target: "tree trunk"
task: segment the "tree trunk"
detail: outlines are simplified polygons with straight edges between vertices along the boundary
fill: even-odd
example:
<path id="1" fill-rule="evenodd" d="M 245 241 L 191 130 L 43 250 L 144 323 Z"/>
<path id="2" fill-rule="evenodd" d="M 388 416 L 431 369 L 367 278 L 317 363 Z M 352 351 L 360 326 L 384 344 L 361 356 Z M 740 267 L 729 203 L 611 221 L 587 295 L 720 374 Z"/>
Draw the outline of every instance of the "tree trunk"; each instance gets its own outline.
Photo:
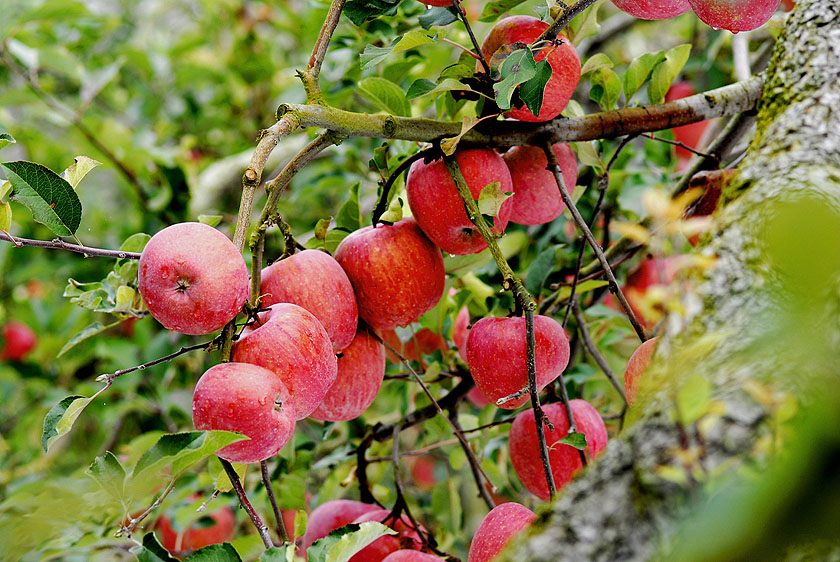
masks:
<path id="1" fill-rule="evenodd" d="M 682 520 L 709 499 L 703 483 L 731 474 L 764 457 L 762 443 L 779 437 L 772 422 L 784 394 L 802 399 L 807 374 L 829 374 L 835 388 L 837 367 L 825 358 L 837 353 L 840 329 L 840 97 L 840 4 L 835 0 L 798 0 L 776 47 L 759 107 L 756 136 L 737 176 L 725 191 L 726 208 L 719 214 L 717 234 L 703 252 L 718 258 L 696 289 L 684 297 L 685 315 L 669 318 L 647 386 L 649 396 L 633 407 L 628 427 L 610 443 L 605 453 L 559 496 L 528 537 L 514 543 L 507 560 L 558 561 L 589 561 L 646 560 L 678 549 L 674 544 Z M 691 560 L 705 559 L 699 552 Z M 704 401 L 704 388 L 711 391 Z"/>

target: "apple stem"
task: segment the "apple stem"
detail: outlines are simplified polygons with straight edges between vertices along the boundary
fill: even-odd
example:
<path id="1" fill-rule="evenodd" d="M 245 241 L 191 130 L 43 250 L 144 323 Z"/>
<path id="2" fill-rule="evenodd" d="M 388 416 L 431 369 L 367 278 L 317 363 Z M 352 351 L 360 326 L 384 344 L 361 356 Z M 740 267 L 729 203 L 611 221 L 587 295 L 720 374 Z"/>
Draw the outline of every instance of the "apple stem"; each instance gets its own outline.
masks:
<path id="1" fill-rule="evenodd" d="M 284 524 L 271 482 L 269 471 L 268 472 L 267 460 L 260 461 L 262 481 L 266 490 L 268 497 L 274 513 L 276 524 L 276 531 L 278 535 L 282 540 L 284 544 L 288 544 L 291 542 Z"/>
<path id="2" fill-rule="evenodd" d="M 269 535 L 268 528 L 257 513 L 248 499 L 238 475 L 230 462 L 220 457 L 219 459 L 225 471 L 242 506 L 248 514 L 257 529 L 266 549 L 273 548 L 273 544 Z"/>

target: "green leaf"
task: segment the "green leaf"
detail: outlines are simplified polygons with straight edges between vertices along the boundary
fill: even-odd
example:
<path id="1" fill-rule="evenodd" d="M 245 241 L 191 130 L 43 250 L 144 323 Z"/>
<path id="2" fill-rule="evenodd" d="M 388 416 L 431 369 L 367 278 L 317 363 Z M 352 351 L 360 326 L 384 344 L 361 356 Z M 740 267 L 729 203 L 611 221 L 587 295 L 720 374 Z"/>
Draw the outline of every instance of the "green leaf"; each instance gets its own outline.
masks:
<path id="1" fill-rule="evenodd" d="M 440 144 L 441 151 L 448 155 L 452 155 L 456 150 L 457 146 L 464 134 L 465 134 L 477 125 L 483 118 L 479 119 L 468 115 L 462 118 L 460 133 L 454 137 L 443 139 Z"/>
<path id="2" fill-rule="evenodd" d="M 689 57 L 691 49 L 691 44 L 683 44 L 668 50 L 665 55 L 665 59 L 655 66 L 652 72 L 648 89 L 648 97 L 651 104 L 659 104 L 663 103 L 666 94 L 672 83 L 681 72 Z"/>
<path id="3" fill-rule="evenodd" d="M 396 40 L 394 40 L 389 47 L 381 47 L 373 45 L 366 45 L 364 51 L 360 54 L 361 68 L 364 70 L 370 68 L 383 61 L 393 50 Z"/>
<path id="4" fill-rule="evenodd" d="M 0 163 L 7 171 L 7 176 L 13 187 L 11 199 L 27 206 L 32 211 L 34 220 L 43 224 L 59 236 L 72 236 L 80 225 L 82 208 L 78 197 L 68 182 L 44 166 L 33 162 L 17 161 Z"/>
<path id="5" fill-rule="evenodd" d="M 0 201 L 0 230 L 9 231 L 11 227 L 12 211 L 10 204 L 8 202 Z"/>
<path id="6" fill-rule="evenodd" d="M 569 434 L 556 442 L 569 445 L 581 451 L 586 449 L 587 445 L 586 436 L 582 433 L 569 433 Z"/>
<path id="7" fill-rule="evenodd" d="M 306 510 L 297 510 L 295 514 L 294 525 L 294 532 L 296 537 L 302 537 L 305 533 L 308 523 L 308 515 Z"/>
<path id="8" fill-rule="evenodd" d="M 435 90 L 438 85 L 431 80 L 423 78 L 413 81 L 406 94 L 407 99 L 413 99 L 422 96 Z"/>
<path id="9" fill-rule="evenodd" d="M 520 86 L 520 97 L 524 102 L 533 115 L 538 115 L 541 109 L 543 102 L 545 88 L 552 75 L 552 68 L 546 59 L 536 63 L 536 72 L 534 76 Z"/>
<path id="10" fill-rule="evenodd" d="M 649 78 L 654 68 L 660 63 L 665 60 L 665 50 L 654 53 L 645 53 L 633 59 L 630 63 L 624 75 L 623 82 L 625 97 L 627 104 Z"/>
<path id="11" fill-rule="evenodd" d="M 441 93 L 451 91 L 471 91 L 470 87 L 463 83 L 453 78 L 448 78 L 443 80 L 440 84 L 436 84 L 430 80 L 424 79 L 416 80 L 409 88 L 409 92 L 405 95 L 409 99 L 413 99 L 433 95 L 438 95 Z"/>
<path id="12" fill-rule="evenodd" d="M 143 537 L 142 550 L 135 554 L 140 562 L 178 562 L 178 560 L 172 557 L 169 553 L 158 541 L 153 532 L 149 532 Z"/>
<path id="13" fill-rule="evenodd" d="M 121 500 L 124 494 L 124 486 L 126 474 L 119 460 L 108 450 L 104 455 L 96 457 L 88 469 L 87 473 L 107 492 L 116 499 Z"/>
<path id="14" fill-rule="evenodd" d="M 434 26 L 445 26 L 459 20 L 457 14 L 452 7 L 432 7 L 419 16 L 419 22 L 422 27 L 427 30 Z"/>
<path id="15" fill-rule="evenodd" d="M 150 239 L 150 235 L 143 233 L 136 233 L 127 238 L 121 245 L 119 249 L 120 251 L 131 252 L 141 252 Z"/>
<path id="16" fill-rule="evenodd" d="M 391 202 L 387 211 L 380 217 L 380 221 L 383 222 L 393 224 L 397 222 L 403 218 L 403 202 L 402 198 L 398 197 Z"/>
<path id="17" fill-rule="evenodd" d="M 583 142 L 571 143 L 574 147 L 580 162 L 585 165 L 593 167 L 600 175 L 605 169 L 605 165 L 598 154 L 593 141 L 583 141 Z"/>
<path id="18" fill-rule="evenodd" d="M 684 380 L 682 385 L 677 392 L 676 403 L 680 420 L 685 424 L 692 424 L 706 412 L 711 396 L 711 387 L 709 382 L 702 374 L 694 374 Z"/>
<path id="19" fill-rule="evenodd" d="M 283 547 L 273 547 L 263 552 L 258 560 L 261 562 L 294 562 L 295 546 L 294 544 L 290 544 Z M 303 536 L 303 532 L 295 535 L 299 537 Z"/>
<path id="20" fill-rule="evenodd" d="M 336 227 L 347 232 L 352 232 L 362 227 L 362 218 L 359 203 L 359 194 L 360 184 L 356 183 L 351 187 L 349 199 L 341 208 L 336 218 Z"/>
<path id="21" fill-rule="evenodd" d="M 6 201 L 7 195 L 11 192 L 12 186 L 10 181 L 4 180 L 0 180 L 0 201 Z"/>
<path id="22" fill-rule="evenodd" d="M 218 457 L 210 455 L 208 463 L 208 470 L 213 480 L 215 489 L 223 493 L 228 493 L 233 489 L 233 485 Z M 241 480 L 244 478 L 247 468 L 247 464 L 241 463 L 231 463 L 231 465 Z"/>
<path id="23" fill-rule="evenodd" d="M 608 56 L 602 53 L 598 53 L 591 57 L 590 57 L 582 67 L 581 72 L 581 76 L 597 70 L 601 68 L 613 68 L 614 64 Z"/>
<path id="24" fill-rule="evenodd" d="M 16 142 L 14 138 L 10 134 L 6 133 L 0 133 L 0 149 L 1 149 L 10 144 L 15 144 Z"/>
<path id="25" fill-rule="evenodd" d="M 356 26 L 361 26 L 366 19 L 386 15 L 388 16 L 396 14 L 397 6 L 401 0 L 350 0 L 345 5 L 342 14 L 348 17 Z"/>
<path id="26" fill-rule="evenodd" d="M 242 562 L 241 558 L 237 552 L 231 544 L 226 542 L 222 544 L 215 544 L 203 547 L 195 551 L 185 558 L 185 562 Z"/>
<path id="27" fill-rule="evenodd" d="M 622 85 L 621 81 L 614 71 L 608 68 L 600 68 L 591 74 L 590 79 L 591 88 L 590 93 L 590 99 L 599 104 L 603 111 L 609 111 L 615 107 L 621 94 Z"/>
<path id="28" fill-rule="evenodd" d="M 314 229 L 314 237 L 318 240 L 323 241 L 326 237 L 329 227 L 331 223 L 331 219 L 319 219 Z"/>
<path id="29" fill-rule="evenodd" d="M 419 46 L 430 44 L 435 42 L 437 40 L 418 30 L 413 30 L 406 33 L 393 47 L 393 52 L 399 52 L 415 48 Z"/>
<path id="30" fill-rule="evenodd" d="M 497 217 L 503 203 L 513 195 L 513 192 L 504 192 L 501 188 L 500 182 L 496 181 L 490 183 L 483 188 L 479 195 L 478 202 L 479 211 L 484 215 Z"/>
<path id="31" fill-rule="evenodd" d="M 607 281 L 597 280 L 589 280 L 578 283 L 575 290 L 575 294 L 582 294 L 600 288 L 609 284 Z M 558 291 L 558 302 L 568 299 L 571 295 L 571 286 L 563 286 Z"/>
<path id="32" fill-rule="evenodd" d="M 603 3 L 603 0 L 596 3 L 591 7 L 584 11 L 580 16 L 573 19 L 564 31 L 575 46 L 579 45 L 585 38 L 597 35 L 600 31 L 601 27 L 598 21 L 598 10 Z"/>
<path id="33" fill-rule="evenodd" d="M 371 521 L 358 524 L 349 524 L 332 531 L 325 537 L 317 540 L 307 549 L 309 562 L 347 562 L 352 556 L 377 539 L 387 534 L 396 535 L 397 533 L 378 522 Z"/>
<path id="34" fill-rule="evenodd" d="M 199 223 L 208 225 L 212 227 L 216 227 L 222 221 L 223 217 L 222 215 L 208 215 L 202 214 L 197 217 Z"/>
<path id="35" fill-rule="evenodd" d="M 358 87 L 359 91 L 368 99 L 384 111 L 391 114 L 405 117 L 409 117 L 411 113 L 411 108 L 404 92 L 394 83 L 386 79 L 378 77 L 370 77 L 359 82 Z"/>
<path id="36" fill-rule="evenodd" d="M 74 163 L 66 169 L 61 175 L 71 186 L 75 189 L 83 178 L 92 170 L 102 163 L 85 156 L 81 155 L 74 158 Z"/>
<path id="37" fill-rule="evenodd" d="M 106 385 L 91 397 L 87 398 L 83 396 L 69 396 L 63 399 L 50 410 L 45 417 L 43 427 L 41 443 L 46 453 L 54 442 L 62 436 L 70 431 L 75 421 L 87 405 L 108 387 Z"/>
<path id="38" fill-rule="evenodd" d="M 65 353 L 80 343 L 94 336 L 118 325 L 123 322 L 123 318 L 110 324 L 104 325 L 99 322 L 94 322 L 72 337 L 61 349 L 56 357 L 60 357 Z"/>
<path id="39" fill-rule="evenodd" d="M 496 0 L 486 3 L 478 20 L 482 22 L 491 22 L 496 21 L 499 17 L 513 8 L 523 3 L 526 0 Z"/>
<path id="40" fill-rule="evenodd" d="M 536 65 L 533 54 L 530 48 L 516 50 L 506 58 L 500 66 L 501 81 L 494 84 L 494 91 L 497 103 L 501 109 L 506 110 L 511 107 L 511 99 L 514 91 L 517 86 L 533 78 L 536 74 Z"/>
<path id="41" fill-rule="evenodd" d="M 206 458 L 225 446 L 248 438 L 242 435 L 227 431 L 213 430 L 188 432 L 163 435 L 154 445 L 141 456 L 133 470 L 132 479 L 139 480 L 156 474 L 165 467 L 171 465 L 173 478 L 193 464 Z"/>
<path id="42" fill-rule="evenodd" d="M 333 229 L 328 232 L 325 241 L 325 250 L 331 254 L 334 254 L 338 246 L 343 239 L 349 235 L 349 232 L 339 229 Z"/>
<path id="43" fill-rule="evenodd" d="M 556 256 L 556 251 L 559 246 L 555 245 L 545 249 L 536 257 L 527 270 L 525 284 L 527 290 L 534 296 L 538 296 L 541 289 L 545 281 L 554 268 Z"/>

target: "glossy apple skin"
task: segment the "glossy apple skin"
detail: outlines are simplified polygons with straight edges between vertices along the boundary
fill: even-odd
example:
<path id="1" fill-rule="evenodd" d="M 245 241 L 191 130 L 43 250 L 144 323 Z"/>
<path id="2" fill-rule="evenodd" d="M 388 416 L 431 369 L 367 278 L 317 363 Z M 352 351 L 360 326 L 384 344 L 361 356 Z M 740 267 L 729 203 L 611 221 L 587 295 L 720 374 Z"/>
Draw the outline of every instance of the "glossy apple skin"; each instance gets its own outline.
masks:
<path id="1" fill-rule="evenodd" d="M 467 362 L 476 385 L 483 395 L 493 403 L 520 390 L 527 385 L 526 342 L 525 317 L 499 318 L 488 317 L 480 320 L 473 325 L 467 341 Z M 569 344 L 566 334 L 558 322 L 546 316 L 536 315 L 534 319 L 536 372 L 537 389 L 541 390 L 560 375 L 567 366 L 569 358 Z M 506 409 L 515 409 L 530 400 L 527 394 L 515 400 L 510 400 L 499 407 Z"/>
<path id="2" fill-rule="evenodd" d="M 715 29 L 726 29 L 733 32 L 748 31 L 758 28 L 768 21 L 779 6 L 781 0 L 688 0 L 691 7 L 700 20 Z"/>
<path id="3" fill-rule="evenodd" d="M 518 503 L 508 502 L 497 506 L 486 515 L 476 531 L 471 543 L 468 556 L 468 562 L 490 562 L 503 550 L 513 537 L 527 529 L 537 517 L 535 513 Z"/>
<path id="4" fill-rule="evenodd" d="M 509 446 L 512 464 L 521 482 L 532 494 L 545 501 L 549 501 L 549 493 L 540 457 L 533 410 L 529 409 L 519 414 L 512 424 L 509 435 Z M 549 458 L 557 490 L 561 489 L 569 483 L 582 466 L 578 450 L 569 445 L 556 443 L 568 434 L 569 425 L 564 406 L 558 402 L 542 407 L 545 413 L 554 426 L 555 431 L 551 432 L 545 426 L 545 435 L 549 453 Z M 585 434 L 588 445 L 585 451 L 588 459 L 594 459 L 603 451 L 607 443 L 607 431 L 601 416 L 589 403 L 579 399 L 575 399 L 570 402 L 578 431 Z"/>
<path id="5" fill-rule="evenodd" d="M 385 368 L 385 347 L 373 337 L 365 327 L 361 327 L 352 342 L 342 353 L 337 362 L 338 373 L 335 381 L 310 417 L 324 421 L 348 421 L 361 415 L 375 399 L 384 378 Z"/>
<path id="6" fill-rule="evenodd" d="M 577 53 L 567 38 L 559 34 L 557 39 L 563 42 L 559 46 L 547 45 L 534 56 L 537 62 L 545 58 L 549 51 L 548 60 L 553 72 L 545 88 L 543 104 L 537 117 L 525 106 L 511 109 L 505 115 L 518 120 L 534 122 L 548 121 L 558 116 L 567 105 L 580 79 L 581 64 Z M 505 18 L 495 24 L 481 46 L 482 54 L 487 62 L 500 47 L 519 42 L 531 45 L 550 25 L 532 16 L 519 15 Z"/>
<path id="7" fill-rule="evenodd" d="M 504 154 L 503 158 L 511 174 L 514 194 L 511 198 L 512 206 L 510 218 L 511 222 L 526 225 L 544 224 L 557 218 L 565 208 L 554 174 L 547 169 L 548 162 L 543 149 L 532 146 L 523 145 L 514 147 Z M 557 143 L 552 148 L 559 162 L 562 176 L 565 184 L 570 193 L 574 191 L 577 180 L 577 165 L 574 153 L 568 144 Z"/>
<path id="8" fill-rule="evenodd" d="M 250 440 L 233 443 L 217 451 L 217 455 L 231 462 L 244 463 L 258 462 L 275 455 L 292 437 L 295 426 L 294 414 L 290 404 L 290 394 L 284 384 L 271 371 L 255 365 L 234 362 L 215 365 L 205 372 L 197 383 L 193 398 L 192 418 L 197 430 L 224 430 L 238 432 L 248 436 Z"/>
<path id="9" fill-rule="evenodd" d="M 629 359 L 624 376 L 624 391 L 629 405 L 632 405 L 635 400 L 638 390 L 640 377 L 645 372 L 649 365 L 655 350 L 658 338 L 654 337 L 641 344 L 634 352 Z"/>
<path id="10" fill-rule="evenodd" d="M 10 321 L 2 327 L 2 340 L 3 346 L 0 352 L 0 360 L 9 361 L 22 361 L 30 352 L 35 346 L 37 342 L 37 337 L 33 330 L 23 323 L 16 321 Z"/>
<path id="11" fill-rule="evenodd" d="M 429 554 L 414 550 L 398 550 L 390 554 L 383 559 L 382 562 L 441 562 L 443 559 L 431 554 Z"/>
<path id="12" fill-rule="evenodd" d="M 206 334 L 219 330 L 239 313 L 249 294 L 249 277 L 245 262 L 238 250 L 224 234 L 205 224 L 193 222 L 171 225 L 153 236 L 144 248 L 139 261 L 139 277 L 138 288 L 152 316 L 167 329 L 190 335 Z"/>
<path id="13" fill-rule="evenodd" d="M 464 255 L 478 253 L 487 247 L 485 240 L 467 216 L 464 204 L 443 160 L 438 159 L 426 164 L 422 159 L 413 163 L 409 170 L 406 182 L 407 199 L 417 224 L 430 239 L 445 252 L 456 255 Z M 499 182 L 502 192 L 513 192 L 513 186 L 510 173 L 501 156 L 490 148 L 471 148 L 455 151 L 455 159 L 465 179 L 473 198 L 477 200 L 484 187 L 493 182 Z M 507 226 L 512 204 L 507 200 L 501 206 L 498 216 L 494 217 L 493 233 L 502 234 Z"/>
<path id="14" fill-rule="evenodd" d="M 219 544 L 232 540 L 235 528 L 235 516 L 230 507 L 225 506 L 208 514 L 213 520 L 214 524 L 204 527 L 197 527 L 188 529 L 179 533 L 174 529 L 170 519 L 165 515 L 161 515 L 156 524 L 156 529 L 159 533 L 161 545 L 168 551 L 178 554 L 186 554 L 212 544 Z"/>
<path id="15" fill-rule="evenodd" d="M 712 121 L 707 120 L 701 122 L 689 124 L 672 128 L 675 140 L 684 144 L 694 149 L 699 149 L 705 132 Z M 678 82 L 673 85 L 666 94 L 665 101 L 668 102 L 684 98 L 695 94 L 693 87 L 689 82 Z M 678 168 L 683 169 L 687 166 L 688 162 L 694 155 L 692 152 L 681 146 L 676 146 L 675 149 L 679 164 Z"/>
<path id="16" fill-rule="evenodd" d="M 333 350 L 337 353 L 349 346 L 355 336 L 358 320 L 358 311 L 352 286 L 345 272 L 334 258 L 325 252 L 310 249 L 299 252 L 287 258 L 276 262 L 262 270 L 261 279 L 262 306 L 268 306 L 282 302 L 295 304 L 309 311 L 319 320 L 326 330 L 333 344 Z"/>
<path id="17" fill-rule="evenodd" d="M 360 317 L 373 329 L 389 329 L 410 324 L 438 303 L 443 294 L 445 279 L 444 263 L 439 248 L 428 239 L 413 219 L 405 218 L 392 225 L 382 225 L 360 229 L 346 237 L 336 249 L 335 258 L 348 275 L 355 293 Z"/>
<path id="18" fill-rule="evenodd" d="M 309 516 L 306 531 L 303 537 L 302 548 L 304 552 L 317 540 L 328 535 L 331 531 L 350 523 L 363 514 L 380 510 L 379 506 L 352 500 L 332 500 L 324 503 L 315 508 Z"/>
<path id="19" fill-rule="evenodd" d="M 421 548 L 422 542 L 417 532 L 412 529 L 410 521 L 403 514 L 399 519 L 395 521 L 388 519 L 384 524 L 397 531 L 398 535 L 387 535 L 377 539 L 350 558 L 350 562 L 380 562 L 391 553 L 409 545 L 417 549 Z M 352 522 L 359 523 L 370 521 L 382 522 L 390 514 L 390 510 L 384 509 L 380 509 L 363 514 Z"/>
<path id="20" fill-rule="evenodd" d="M 259 315 L 260 325 L 255 324 L 244 329 L 238 341 L 233 344 L 232 361 L 255 364 L 270 370 L 285 384 L 291 396 L 289 407 L 294 413 L 294 419 L 299 420 L 309 416 L 318 406 L 337 378 L 337 360 L 327 333 L 315 316 L 301 307 L 288 303 L 281 303 L 270 306 L 267 311 Z"/>
<path id="21" fill-rule="evenodd" d="M 691 9 L 688 0 L 612 0 L 616 7 L 629 14 L 639 19 L 652 20 L 658 20 L 671 18 L 683 14 Z"/>

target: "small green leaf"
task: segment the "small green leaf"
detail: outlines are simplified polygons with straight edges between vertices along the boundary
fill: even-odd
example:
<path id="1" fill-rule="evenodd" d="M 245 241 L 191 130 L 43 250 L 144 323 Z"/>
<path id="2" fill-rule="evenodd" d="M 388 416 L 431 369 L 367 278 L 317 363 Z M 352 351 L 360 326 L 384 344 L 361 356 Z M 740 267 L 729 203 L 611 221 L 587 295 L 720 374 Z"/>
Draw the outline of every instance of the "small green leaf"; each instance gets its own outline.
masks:
<path id="1" fill-rule="evenodd" d="M 370 68 L 383 61 L 392 52 L 395 41 L 392 41 L 391 45 L 387 47 L 381 47 L 373 45 L 366 45 L 363 51 L 360 55 L 361 68 L 364 70 Z"/>
<path id="2" fill-rule="evenodd" d="M 497 20 L 502 15 L 517 6 L 523 3 L 526 0 L 495 0 L 485 4 L 479 19 L 482 22 L 492 22 Z"/>
<path id="3" fill-rule="evenodd" d="M 419 16 L 419 22 L 422 27 L 427 30 L 434 26 L 445 26 L 459 20 L 456 14 L 452 7 L 432 7 Z"/>
<path id="4" fill-rule="evenodd" d="M 623 82 L 625 98 L 628 103 L 649 78 L 654 68 L 660 63 L 665 60 L 665 50 L 654 53 L 646 53 L 635 58 L 630 62 L 624 75 Z"/>
<path id="5" fill-rule="evenodd" d="M 242 562 L 241 557 L 230 543 L 223 543 L 206 546 L 195 551 L 185 558 L 183 562 Z"/>
<path id="6" fill-rule="evenodd" d="M 356 183 L 351 187 L 349 199 L 341 208 L 336 218 L 336 227 L 347 232 L 352 232 L 362 227 L 362 218 L 359 203 L 359 194 L 360 184 Z"/>
<path id="7" fill-rule="evenodd" d="M 475 65 L 471 66 L 467 64 L 459 63 L 455 63 L 443 69 L 440 74 L 438 79 L 443 80 L 447 78 L 452 78 L 458 80 L 463 78 L 470 77 L 475 73 Z"/>
<path id="8" fill-rule="evenodd" d="M 350 0 L 345 5 L 342 14 L 349 18 L 355 25 L 360 26 L 369 18 L 381 16 L 390 16 L 396 14 L 397 6 L 401 0 Z"/>
<path id="9" fill-rule="evenodd" d="M 225 446 L 248 438 L 228 431 L 214 430 L 188 432 L 163 435 L 155 444 L 140 457 L 132 473 L 132 480 L 141 480 L 156 474 L 165 467 L 171 465 L 173 478 L 193 464 L 206 458 Z"/>
<path id="10" fill-rule="evenodd" d="M 556 442 L 569 445 L 581 451 L 586 449 L 587 445 L 587 441 L 585 435 L 582 433 L 569 433 L 569 434 Z"/>
<path id="11" fill-rule="evenodd" d="M 92 170 L 102 163 L 85 156 L 81 155 L 74 158 L 74 163 L 65 170 L 61 175 L 71 186 L 75 189 L 83 178 Z"/>
<path id="12" fill-rule="evenodd" d="M 56 357 L 60 357 L 65 353 L 80 343 L 94 336 L 118 325 L 124 320 L 120 319 L 110 324 L 104 325 L 99 322 L 94 322 L 72 337 L 61 349 Z"/>
<path id="13" fill-rule="evenodd" d="M 206 215 L 202 214 L 197 217 L 199 223 L 205 224 L 212 227 L 216 227 L 222 221 L 223 217 L 222 215 Z"/>
<path id="14" fill-rule="evenodd" d="M 525 282 L 526 289 L 534 296 L 538 296 L 542 287 L 549 275 L 553 270 L 555 265 L 556 253 L 558 246 L 552 246 L 542 251 L 534 260 L 529 267 L 527 271 Z"/>
<path id="15" fill-rule="evenodd" d="M 581 69 L 581 76 L 597 70 L 601 68 L 613 68 L 614 64 L 608 56 L 602 53 L 598 53 L 588 59 Z"/>
<path id="16" fill-rule="evenodd" d="M 143 539 L 142 550 L 135 554 L 140 562 L 178 562 L 178 560 L 172 557 L 169 553 L 158 541 L 153 532 L 148 532 Z"/>
<path id="17" fill-rule="evenodd" d="M 150 239 L 150 235 L 143 233 L 136 233 L 127 238 L 121 245 L 119 249 L 120 251 L 131 252 L 141 252 Z"/>
<path id="18" fill-rule="evenodd" d="M 490 183 L 483 188 L 479 195 L 478 202 L 479 211 L 484 215 L 496 217 L 498 216 L 502 204 L 512 196 L 514 192 L 502 192 L 500 181 L 495 181 Z"/>
<path id="19" fill-rule="evenodd" d="M 408 117 L 411 115 L 411 108 L 404 92 L 394 83 L 384 78 L 376 77 L 369 77 L 359 82 L 358 87 L 359 91 L 368 99 L 384 111 L 393 115 Z"/>
<path id="20" fill-rule="evenodd" d="M 308 515 L 306 510 L 297 510 L 295 514 L 294 525 L 294 532 L 296 537 L 302 537 L 305 533 L 308 523 Z"/>
<path id="21" fill-rule="evenodd" d="M 453 91 L 470 91 L 470 87 L 455 79 L 451 78 L 446 78 L 439 85 L 427 79 L 421 79 L 412 83 L 406 96 L 409 100 L 426 96 L 437 95 L 444 92 Z"/>
<path id="22" fill-rule="evenodd" d="M 604 2 L 602 0 L 597 2 L 591 7 L 584 11 L 580 16 L 573 19 L 564 31 L 575 46 L 579 45 L 585 38 L 597 35 L 600 31 L 601 27 L 598 21 L 598 11 L 600 7 Z"/>
<path id="23" fill-rule="evenodd" d="M 415 48 L 419 46 L 430 44 L 435 42 L 435 38 L 429 36 L 425 33 L 418 30 L 413 30 L 406 33 L 393 47 L 393 52 L 399 52 Z"/>
<path id="24" fill-rule="evenodd" d="M 31 211 L 35 220 L 43 224 L 59 236 L 72 236 L 80 225 L 82 208 L 78 197 L 69 183 L 51 170 L 37 163 L 22 161 L 0 163 L 7 171 L 7 176 L 13 187 L 11 199 L 27 206 Z"/>
<path id="25" fill-rule="evenodd" d="M 87 398 L 83 396 L 69 396 L 63 399 L 50 410 L 45 417 L 43 427 L 42 438 L 41 443 L 46 453 L 54 442 L 62 436 L 70 431 L 75 421 L 87 405 L 108 387 L 106 385 L 91 397 Z"/>
<path id="26" fill-rule="evenodd" d="M 331 219 L 319 219 L 314 229 L 314 237 L 318 240 L 322 241 L 326 238 L 327 232 L 331 223 Z"/>
<path id="27" fill-rule="evenodd" d="M 317 540 L 307 549 L 309 562 L 348 562 L 352 556 L 377 539 L 387 534 L 396 536 L 396 532 L 378 522 L 371 521 L 358 524 L 349 524 L 332 531 L 325 537 Z"/>
<path id="28" fill-rule="evenodd" d="M 652 72 L 648 89 L 648 97 L 651 104 L 659 104 L 663 103 L 666 94 L 673 82 L 681 72 L 689 57 L 691 49 L 691 44 L 683 44 L 668 50 L 665 55 L 665 59 L 655 66 Z"/>
<path id="29" fill-rule="evenodd" d="M 582 164 L 593 167 L 600 175 L 605 169 L 605 165 L 598 154 L 593 141 L 584 141 L 582 142 L 572 143 L 572 145 L 575 149 L 579 160 Z"/>
<path id="30" fill-rule="evenodd" d="M 6 133 L 0 133 L 0 149 L 1 149 L 10 144 L 15 144 L 16 142 L 14 138 L 10 134 Z"/>
<path id="31" fill-rule="evenodd" d="M 596 280 L 589 280 L 578 283 L 575 289 L 575 294 L 582 294 L 608 285 L 608 281 Z M 568 299 L 571 295 L 571 286 L 563 286 L 558 291 L 558 302 Z"/>
<path id="32" fill-rule="evenodd" d="M 682 385 L 677 392 L 676 403 L 680 420 L 685 424 L 692 424 L 706 412 L 711 396 L 711 387 L 709 382 L 702 374 L 694 374 L 683 381 Z"/>
<path id="33" fill-rule="evenodd" d="M 223 493 L 229 493 L 233 488 L 232 482 L 217 456 L 210 456 L 208 463 L 208 470 L 213 480 L 215 489 Z M 241 463 L 230 463 L 241 480 L 244 478 L 247 468 L 247 464 Z"/>
<path id="34" fill-rule="evenodd" d="M 124 486 L 126 473 L 119 460 L 109 450 L 104 455 L 96 457 L 88 469 L 87 473 L 107 492 L 117 500 L 122 500 L 124 493 Z"/>
<path id="35" fill-rule="evenodd" d="M 536 74 L 536 65 L 532 51 L 528 48 L 524 48 L 515 51 L 505 58 L 500 67 L 501 81 L 494 84 L 494 91 L 497 103 L 500 109 L 506 110 L 511 107 L 511 99 L 514 91 L 517 86 L 533 78 Z"/>
<path id="36" fill-rule="evenodd" d="M 524 102 L 533 115 L 538 115 L 541 109 L 543 102 L 545 89 L 548 82 L 552 75 L 552 69 L 546 58 L 536 64 L 536 72 L 534 76 L 520 86 L 520 97 Z"/>
<path id="37" fill-rule="evenodd" d="M 261 562 L 294 562 L 295 546 L 294 544 L 289 544 L 283 547 L 273 547 L 263 552 L 258 560 Z M 303 533 L 295 535 L 299 537 L 304 535 Z"/>
<path id="38" fill-rule="evenodd" d="M 622 85 L 621 81 L 614 71 L 608 68 L 602 67 L 592 73 L 590 77 L 591 90 L 590 91 L 590 99 L 598 103 L 603 111 L 609 111 L 615 107 L 621 94 Z"/>
<path id="39" fill-rule="evenodd" d="M 422 96 L 435 90 L 437 84 L 431 80 L 423 78 L 413 81 L 406 94 L 407 99 L 413 99 Z"/>
<path id="40" fill-rule="evenodd" d="M 0 201 L 0 230 L 9 231 L 11 227 L 12 211 L 10 204 L 7 202 Z"/>
<path id="41" fill-rule="evenodd" d="M 380 218 L 380 222 L 394 224 L 403 218 L 403 199 L 397 196 L 391 203 L 388 209 Z"/>

